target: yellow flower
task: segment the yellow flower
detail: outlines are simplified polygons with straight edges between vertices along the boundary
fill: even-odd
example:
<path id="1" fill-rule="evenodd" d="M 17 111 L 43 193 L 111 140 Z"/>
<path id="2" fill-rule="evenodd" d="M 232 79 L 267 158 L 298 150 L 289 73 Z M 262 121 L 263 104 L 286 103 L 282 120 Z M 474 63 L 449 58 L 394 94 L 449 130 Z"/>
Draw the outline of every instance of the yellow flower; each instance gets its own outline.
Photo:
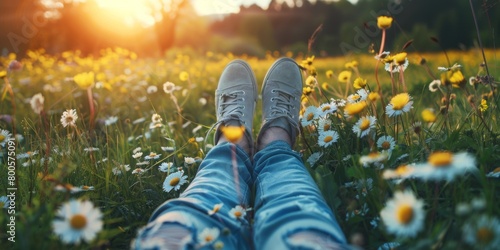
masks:
<path id="1" fill-rule="evenodd" d="M 377 19 L 377 26 L 381 29 L 387 29 L 391 27 L 393 20 L 393 18 L 388 16 L 379 16 Z"/>
<path id="2" fill-rule="evenodd" d="M 480 107 L 479 105 L 479 109 L 481 112 L 485 112 L 488 108 L 487 100 L 486 99 L 482 99 L 481 102 Z"/>
<path id="3" fill-rule="evenodd" d="M 406 60 L 407 54 L 406 52 L 402 52 L 397 54 L 393 56 L 392 55 L 392 59 L 395 65 L 401 65 L 405 64 Z"/>
<path id="4" fill-rule="evenodd" d="M 73 78 L 75 82 L 78 86 L 83 89 L 86 89 L 93 86 L 94 84 L 94 73 L 92 72 L 86 72 L 78 74 Z"/>
<path id="5" fill-rule="evenodd" d="M 453 72 L 449 78 L 450 81 L 453 87 L 458 88 L 462 87 L 461 86 L 465 81 L 465 79 L 461 71 L 457 70 L 458 71 Z"/>
<path id="6" fill-rule="evenodd" d="M 428 163 L 435 167 L 440 167 L 449 166 L 452 162 L 453 158 L 453 154 L 451 152 L 445 151 L 438 151 L 430 154 L 428 158 Z"/>
<path id="7" fill-rule="evenodd" d="M 352 69 L 357 67 L 358 66 L 358 62 L 354 60 L 354 61 L 349 62 L 345 64 L 345 67 L 349 69 Z"/>
<path id="8" fill-rule="evenodd" d="M 179 79 L 182 81 L 187 81 L 189 79 L 189 75 L 186 71 L 182 71 L 179 75 Z"/>
<path id="9" fill-rule="evenodd" d="M 243 126 L 221 126 L 221 131 L 225 137 L 229 142 L 234 143 L 238 142 L 243 136 L 245 131 L 245 127 Z"/>
<path id="10" fill-rule="evenodd" d="M 307 86 L 303 88 L 303 95 L 307 95 L 306 96 L 310 94 L 314 91 L 313 88 L 312 88 L 308 86 Z"/>
<path id="11" fill-rule="evenodd" d="M 368 96 L 368 98 L 371 102 L 375 102 L 376 100 L 380 99 L 380 96 L 378 92 L 370 92 Z"/>
<path id="12" fill-rule="evenodd" d="M 4 70 L 3 70 L 1 71 L 0 72 L 0 78 L 4 78 L 7 74 L 8 73 Z"/>
<path id="13" fill-rule="evenodd" d="M 361 89 L 366 87 L 367 81 L 367 80 L 360 77 L 359 77 L 355 79 L 353 85 L 355 89 Z"/>
<path id="14" fill-rule="evenodd" d="M 327 82 L 324 82 L 321 86 L 323 90 L 328 90 L 329 86 Z"/>
<path id="15" fill-rule="evenodd" d="M 355 115 L 360 113 L 366 108 L 367 104 L 365 101 L 360 101 L 362 102 L 352 103 L 348 103 L 344 108 L 344 113 L 346 117 L 351 117 L 349 116 Z"/>
<path id="16" fill-rule="evenodd" d="M 421 112 L 421 114 L 422 118 L 424 122 L 426 122 L 431 123 L 436 121 L 436 116 L 433 110 L 434 109 L 426 109 Z"/>
<path id="17" fill-rule="evenodd" d="M 334 73 L 333 72 L 332 70 L 328 70 L 327 72 L 326 70 L 326 76 L 328 79 L 332 78 Z"/>
<path id="18" fill-rule="evenodd" d="M 302 61 L 302 65 L 304 65 L 308 66 L 312 65 L 315 57 L 314 55 L 310 57 L 308 57 L 304 60 Z"/>
<path id="19" fill-rule="evenodd" d="M 338 81 L 345 83 L 349 81 L 351 77 L 352 73 L 351 71 L 342 71 L 338 76 Z"/>
<path id="20" fill-rule="evenodd" d="M 409 111 L 412 107 L 413 102 L 410 95 L 407 93 L 402 93 L 393 97 L 390 102 L 387 106 L 386 108 L 386 112 L 389 117 L 401 115 L 403 113 L 409 112 Z"/>
<path id="21" fill-rule="evenodd" d="M 317 81 L 315 77 L 311 75 L 309 75 L 306 80 L 306 85 L 308 86 L 312 86 L 316 85 Z"/>

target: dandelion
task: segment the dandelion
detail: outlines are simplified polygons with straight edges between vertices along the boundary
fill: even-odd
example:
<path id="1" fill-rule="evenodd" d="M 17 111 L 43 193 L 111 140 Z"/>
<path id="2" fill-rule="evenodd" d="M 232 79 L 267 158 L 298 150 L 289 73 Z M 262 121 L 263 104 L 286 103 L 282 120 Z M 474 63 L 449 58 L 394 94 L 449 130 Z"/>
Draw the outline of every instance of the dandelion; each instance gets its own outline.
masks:
<path id="1" fill-rule="evenodd" d="M 359 77 L 354 80 L 353 87 L 356 89 L 361 89 L 365 88 L 367 84 L 367 80 L 360 77 Z"/>
<path id="2" fill-rule="evenodd" d="M 31 107 L 36 114 L 39 114 L 43 111 L 44 107 L 44 98 L 42 94 L 41 93 L 37 93 L 31 98 L 30 103 Z"/>
<path id="3" fill-rule="evenodd" d="M 231 210 L 229 212 L 230 217 L 237 220 L 244 218 L 246 215 L 246 211 L 242 206 L 238 205 L 237 205 L 233 208 L 231 208 Z"/>
<path id="4" fill-rule="evenodd" d="M 315 77 L 311 75 L 309 75 L 306 79 L 306 86 L 315 86 L 317 85 L 317 81 Z"/>
<path id="5" fill-rule="evenodd" d="M 479 109 L 481 112 L 485 112 L 488 108 L 487 100 L 486 99 L 482 99 L 480 105 L 479 104 Z"/>
<path id="6" fill-rule="evenodd" d="M 180 71 L 179 78 L 182 82 L 183 80 L 183 82 L 188 80 L 189 79 L 189 75 L 188 72 L 184 71 L 182 71 L 181 73 Z"/>
<path id="7" fill-rule="evenodd" d="M 94 72 L 86 72 L 75 75 L 73 78 L 74 82 L 82 89 L 86 89 L 93 86 L 94 84 Z"/>
<path id="8" fill-rule="evenodd" d="M 345 68 L 349 69 L 353 69 L 357 67 L 358 66 L 358 62 L 354 60 L 355 61 L 350 61 L 352 62 L 345 63 Z"/>
<path id="9" fill-rule="evenodd" d="M 369 134 L 370 130 L 374 128 L 376 123 L 376 118 L 373 116 L 365 116 L 363 117 L 362 117 L 357 121 L 353 127 L 353 132 L 356 134 L 361 138 Z"/>
<path id="10" fill-rule="evenodd" d="M 344 108 L 344 116 L 346 117 L 350 117 L 354 115 L 356 115 L 362 112 L 367 107 L 367 103 L 364 101 L 360 101 L 362 102 L 352 103 L 348 103 Z"/>
<path id="11" fill-rule="evenodd" d="M 328 79 L 329 79 L 333 77 L 334 73 L 332 70 L 327 70 L 325 74 Z"/>
<path id="12" fill-rule="evenodd" d="M 173 94 L 173 92 L 180 89 L 180 87 L 177 87 L 174 83 L 170 82 L 167 82 L 163 84 L 163 89 L 166 94 Z"/>
<path id="13" fill-rule="evenodd" d="M 173 189 L 176 191 L 180 189 L 181 186 L 187 182 L 187 176 L 183 175 L 183 172 L 181 171 L 177 171 L 179 172 L 172 173 L 165 178 L 163 185 L 163 189 L 165 192 L 169 192 Z"/>
<path id="14" fill-rule="evenodd" d="M 223 205 L 223 203 L 217 203 L 219 204 L 215 204 L 212 210 L 209 210 L 208 213 L 210 215 L 212 215 L 218 212 L 219 212 Z"/>
<path id="15" fill-rule="evenodd" d="M 352 73 L 351 71 L 343 70 L 345 71 L 341 71 L 338 76 L 338 81 L 343 83 L 347 83 L 350 80 Z"/>
<path id="16" fill-rule="evenodd" d="M 463 239 L 472 246 L 478 249 L 497 249 L 500 244 L 500 220 L 496 217 L 491 217 L 486 215 L 482 215 L 478 218 L 472 219 L 468 221 L 468 223 L 464 225 L 462 229 L 463 235 Z"/>
<path id="17" fill-rule="evenodd" d="M 102 229 L 103 225 L 102 218 L 102 214 L 99 209 L 94 207 L 93 203 L 89 201 L 70 200 L 70 201 L 62 205 L 56 212 L 56 218 L 52 222 L 53 232 L 61 238 L 64 243 L 70 243 L 79 244 L 82 239 L 86 242 L 91 242 Z"/>
<path id="18" fill-rule="evenodd" d="M 78 118 L 78 116 L 75 109 L 69 109 L 65 111 L 64 111 L 61 117 L 60 121 L 63 126 L 64 127 L 71 126 L 73 127 L 77 125 L 75 123 Z"/>
<path id="19" fill-rule="evenodd" d="M 330 131 L 325 131 L 319 134 L 318 142 L 319 146 L 324 147 L 328 147 L 337 141 L 339 137 L 338 133 L 336 131 L 328 130 Z"/>
<path id="20" fill-rule="evenodd" d="M 388 16 L 379 16 L 377 19 L 377 24 L 378 28 L 383 30 L 388 29 L 391 27 L 393 20 L 393 18 Z"/>
<path id="21" fill-rule="evenodd" d="M 433 80 L 429 85 L 429 91 L 433 92 L 437 92 L 435 91 L 439 90 L 441 83 L 441 81 L 439 80 Z"/>
<path id="22" fill-rule="evenodd" d="M 146 156 L 145 155 L 145 160 L 151 160 L 155 159 L 154 160 L 158 159 L 161 155 L 162 154 L 158 154 L 154 152 L 150 152 L 150 154 Z"/>
<path id="23" fill-rule="evenodd" d="M 12 134 L 7 130 L 1 129 L 0 132 L 0 145 L 3 147 L 5 147 L 6 142 L 8 142 L 12 136 Z"/>
<path id="24" fill-rule="evenodd" d="M 159 167 L 158 166 L 159 171 L 164 172 L 170 172 L 170 169 L 174 167 L 174 166 L 173 162 L 162 162 Z"/>
<path id="25" fill-rule="evenodd" d="M 476 165 L 475 158 L 469 153 L 465 152 L 457 153 L 455 154 L 449 151 L 435 151 L 430 154 L 428 158 L 426 163 L 420 164 L 418 166 L 417 177 L 421 178 L 425 180 L 440 180 L 453 181 L 455 177 L 477 170 Z"/>
<path id="26" fill-rule="evenodd" d="M 486 177 L 495 178 L 500 178 L 500 167 L 498 167 L 496 168 L 492 171 L 487 174 Z"/>
<path id="27" fill-rule="evenodd" d="M 409 94 L 405 93 L 401 93 L 393 97 L 390 102 L 387 106 L 386 109 L 386 113 L 387 113 L 389 117 L 398 116 L 409 111 L 412 107 L 413 102 L 411 97 Z"/>
<path id="28" fill-rule="evenodd" d="M 392 151 L 395 147 L 396 143 L 394 138 L 391 136 L 387 135 L 385 136 L 381 136 L 377 141 L 377 147 L 385 151 Z"/>
<path id="29" fill-rule="evenodd" d="M 150 86 L 149 85 L 146 91 L 148 94 L 152 94 L 157 92 L 158 90 L 157 86 L 153 85 Z"/>
<path id="30" fill-rule="evenodd" d="M 305 127 L 311 125 L 314 120 L 318 117 L 318 108 L 315 106 L 308 106 L 305 111 L 301 119 L 301 123 L 303 127 Z"/>
<path id="31" fill-rule="evenodd" d="M 220 235 L 220 231 L 218 228 L 215 227 L 211 228 L 204 228 L 198 236 L 198 241 L 202 247 L 203 246 L 213 243 Z"/>
<path id="32" fill-rule="evenodd" d="M 388 201 L 385 207 L 381 210 L 380 215 L 382 220 L 386 226 L 388 232 L 401 237 L 415 237 L 419 231 L 423 230 L 425 216 L 425 212 L 423 209 L 424 203 L 422 199 L 417 199 L 411 191 L 407 190 L 405 191 L 396 191 L 393 198 Z"/>

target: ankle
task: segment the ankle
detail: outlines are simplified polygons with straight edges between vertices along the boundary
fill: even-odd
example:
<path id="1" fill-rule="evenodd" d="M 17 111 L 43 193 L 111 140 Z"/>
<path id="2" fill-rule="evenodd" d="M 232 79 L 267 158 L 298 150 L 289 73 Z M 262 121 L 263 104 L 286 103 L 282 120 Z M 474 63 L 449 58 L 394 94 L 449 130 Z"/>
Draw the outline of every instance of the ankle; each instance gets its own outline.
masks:
<path id="1" fill-rule="evenodd" d="M 263 149 L 269 144 L 275 141 L 282 140 L 280 141 L 284 141 L 287 143 L 291 146 L 293 146 L 292 143 L 290 136 L 286 130 L 280 127 L 268 127 L 262 134 L 257 146 L 257 150 L 259 150 L 259 151 Z"/>

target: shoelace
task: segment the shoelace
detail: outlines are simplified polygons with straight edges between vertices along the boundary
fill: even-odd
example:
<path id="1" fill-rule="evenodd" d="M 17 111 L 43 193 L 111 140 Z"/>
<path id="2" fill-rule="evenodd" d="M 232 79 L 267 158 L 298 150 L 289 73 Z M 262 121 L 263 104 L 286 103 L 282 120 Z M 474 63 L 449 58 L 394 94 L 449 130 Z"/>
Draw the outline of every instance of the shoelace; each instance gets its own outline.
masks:
<path id="1" fill-rule="evenodd" d="M 289 110 L 297 108 L 293 102 L 297 100 L 295 96 L 285 91 L 277 89 L 272 89 L 271 92 L 274 93 L 278 93 L 278 97 L 272 97 L 270 102 L 276 102 L 276 105 L 273 105 L 270 112 L 269 117 L 265 117 L 268 122 L 282 117 L 288 120 L 292 127 L 299 130 L 299 126 L 294 116 Z"/>

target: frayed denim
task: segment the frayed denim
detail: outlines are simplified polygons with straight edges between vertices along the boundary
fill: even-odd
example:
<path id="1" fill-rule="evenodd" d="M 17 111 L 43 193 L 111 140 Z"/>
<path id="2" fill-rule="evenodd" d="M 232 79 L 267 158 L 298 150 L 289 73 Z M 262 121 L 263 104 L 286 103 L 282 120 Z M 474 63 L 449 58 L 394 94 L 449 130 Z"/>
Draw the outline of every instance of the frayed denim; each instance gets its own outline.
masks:
<path id="1" fill-rule="evenodd" d="M 332 212 L 325 202 L 317 186 L 305 167 L 299 155 L 284 141 L 275 141 L 256 154 L 253 162 L 245 151 L 235 144 L 221 143 L 208 152 L 191 184 L 179 197 L 165 202 L 153 213 L 148 224 L 138 232 L 138 237 L 132 242 L 132 248 L 139 249 L 212 249 L 219 247 L 226 249 L 268 249 L 272 250 L 289 249 L 348 249 L 345 238 Z M 244 218 L 236 219 L 228 212 L 237 205 L 251 209 L 251 187 L 255 188 L 255 206 Z M 219 237 L 209 244 L 203 244 L 199 237 L 200 233 L 207 228 L 217 228 L 220 232 Z M 216 204 L 223 204 L 220 210 L 213 214 L 209 214 Z M 252 221 L 251 213 L 256 212 Z"/>

